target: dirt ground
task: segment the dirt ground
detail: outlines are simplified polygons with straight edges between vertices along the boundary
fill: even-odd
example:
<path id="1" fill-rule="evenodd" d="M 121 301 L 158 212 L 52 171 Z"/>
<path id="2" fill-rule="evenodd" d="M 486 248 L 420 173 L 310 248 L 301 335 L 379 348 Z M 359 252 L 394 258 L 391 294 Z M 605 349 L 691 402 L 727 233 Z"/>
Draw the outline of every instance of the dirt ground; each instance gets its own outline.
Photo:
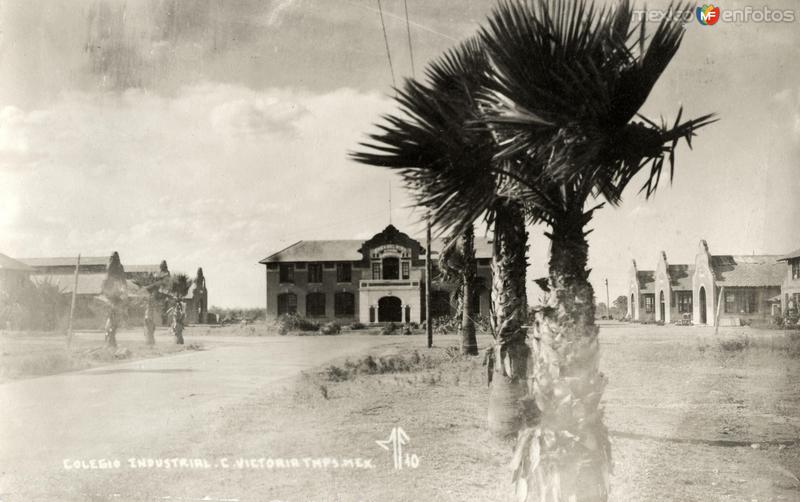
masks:
<path id="1" fill-rule="evenodd" d="M 179 448 L 159 452 L 160 456 L 199 458 L 209 463 L 201 468 L 129 468 L 106 470 L 72 469 L 53 478 L 76 493 L 95 494 L 91 500 L 152 500 L 170 496 L 173 500 L 262 501 L 508 500 L 511 445 L 494 442 L 485 432 L 487 390 L 480 358 L 465 359 L 453 357 L 454 336 L 438 337 L 433 352 L 425 348 L 423 336 L 394 336 L 391 343 L 369 349 L 378 369 L 364 375 L 364 352 L 343 357 L 296 377 L 263 387 L 258 393 L 197 419 L 197 425 L 178 440 Z M 717 336 L 708 328 L 606 324 L 601 327 L 602 369 L 609 379 L 604 402 L 613 448 L 612 501 L 800 501 L 800 353 L 783 332 L 723 328 Z M 388 439 L 396 426 L 407 436 L 397 469 L 392 452 L 375 442 Z M 391 369 L 397 354 L 416 363 Z"/>

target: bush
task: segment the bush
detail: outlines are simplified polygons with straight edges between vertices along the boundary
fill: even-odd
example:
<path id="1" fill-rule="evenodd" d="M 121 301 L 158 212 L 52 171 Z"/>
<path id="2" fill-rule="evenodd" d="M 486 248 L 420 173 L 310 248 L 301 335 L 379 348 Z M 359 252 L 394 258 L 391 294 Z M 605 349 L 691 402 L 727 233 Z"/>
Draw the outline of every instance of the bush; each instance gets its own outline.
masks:
<path id="1" fill-rule="evenodd" d="M 349 327 L 350 330 L 361 330 L 366 329 L 366 325 L 360 322 L 357 321 L 350 324 Z"/>
<path id="2" fill-rule="evenodd" d="M 394 322 L 390 322 L 390 323 L 382 327 L 381 331 L 381 335 L 397 335 L 398 333 L 398 327 Z"/>
<path id="3" fill-rule="evenodd" d="M 723 340 L 719 342 L 720 349 L 724 352 L 740 352 L 746 349 L 750 346 L 750 339 L 746 337 L 742 338 Z"/>
<path id="4" fill-rule="evenodd" d="M 335 335 L 341 333 L 341 327 L 338 323 L 334 322 L 329 322 L 320 328 L 320 332 L 324 335 Z"/>
<path id="5" fill-rule="evenodd" d="M 321 328 L 318 323 L 310 321 L 296 314 L 284 314 L 279 317 L 277 321 L 277 327 L 280 334 L 284 335 L 291 331 L 300 331 L 304 332 L 317 331 Z"/>

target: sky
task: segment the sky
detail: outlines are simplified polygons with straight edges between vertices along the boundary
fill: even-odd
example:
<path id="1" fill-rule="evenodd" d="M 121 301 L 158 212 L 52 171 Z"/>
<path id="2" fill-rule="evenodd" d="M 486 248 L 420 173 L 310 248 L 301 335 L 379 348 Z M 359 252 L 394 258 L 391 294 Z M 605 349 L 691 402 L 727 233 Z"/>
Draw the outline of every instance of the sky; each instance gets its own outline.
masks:
<path id="1" fill-rule="evenodd" d="M 410 235 L 422 235 L 420 216 L 398 178 L 387 171 L 354 163 L 346 157 L 385 114 L 397 109 L 376 0 L 50 0 L 4 1 L 0 1 L 0 204 L 0 252 L 15 257 L 56 256 L 106 256 L 118 250 L 124 265 L 168 262 L 171 270 L 190 273 L 203 266 L 212 306 L 263 307 L 265 300 L 264 270 L 257 261 L 301 239 L 366 239 L 391 222 Z M 632 186 L 619 208 L 605 207 L 596 214 L 589 239 L 591 278 L 600 300 L 604 302 L 606 277 L 612 299 L 626 293 L 630 259 L 636 259 L 640 269 L 653 269 L 662 249 L 671 263 L 692 263 L 700 240 L 706 239 L 712 254 L 783 254 L 800 246 L 800 15 L 794 2 L 769 2 L 769 9 L 796 11 L 794 23 L 721 22 L 709 27 L 690 21 L 683 45 L 641 111 L 648 117 L 673 119 L 683 104 L 685 117 L 717 112 L 721 121 L 701 131 L 692 146 L 678 148 L 675 179 L 647 202 Z M 427 62 L 472 33 L 483 23 L 495 2 L 468 0 L 407 0 L 414 68 L 419 75 Z M 381 1 L 396 81 L 413 75 L 402 0 Z M 543 227 L 531 227 L 529 279 L 545 276 L 548 246 Z M 726 2 L 721 9 L 763 9 L 766 3 Z M 667 2 L 650 1 L 649 9 L 662 8 Z M 534 302 L 538 295 L 531 281 L 529 295 Z"/>

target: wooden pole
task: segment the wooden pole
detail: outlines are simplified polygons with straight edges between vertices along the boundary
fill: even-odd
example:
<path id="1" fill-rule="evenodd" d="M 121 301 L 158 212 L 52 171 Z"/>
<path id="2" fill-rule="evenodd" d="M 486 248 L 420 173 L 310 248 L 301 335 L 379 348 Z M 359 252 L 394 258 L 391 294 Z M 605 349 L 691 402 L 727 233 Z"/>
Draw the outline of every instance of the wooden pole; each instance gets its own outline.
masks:
<path id="1" fill-rule="evenodd" d="M 426 245 L 427 251 L 425 268 L 426 266 L 425 281 L 425 307 L 426 321 L 427 347 L 431 349 L 433 342 L 433 328 L 431 316 L 431 291 L 432 269 L 431 227 L 430 218 L 428 215 L 426 233 Z"/>
<path id="2" fill-rule="evenodd" d="M 78 286 L 79 275 L 80 259 L 80 255 L 79 253 L 77 260 L 75 269 L 73 291 L 72 290 L 71 302 L 68 325 L 67 334 L 67 344 L 68 348 L 71 344 L 72 338 L 72 331 L 73 319 L 76 301 L 76 297 Z"/>
<path id="3" fill-rule="evenodd" d="M 722 304 L 724 297 L 724 286 L 722 286 L 719 293 L 717 302 L 715 318 L 714 324 L 715 326 L 715 335 L 718 333 L 721 304 Z"/>

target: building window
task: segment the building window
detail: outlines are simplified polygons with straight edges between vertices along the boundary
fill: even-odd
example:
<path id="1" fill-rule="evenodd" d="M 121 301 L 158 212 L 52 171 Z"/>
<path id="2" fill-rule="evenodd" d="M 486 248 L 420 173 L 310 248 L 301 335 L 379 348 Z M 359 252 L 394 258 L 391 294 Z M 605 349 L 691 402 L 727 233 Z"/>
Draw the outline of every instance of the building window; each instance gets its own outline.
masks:
<path id="1" fill-rule="evenodd" d="M 647 313 L 654 313 L 655 309 L 655 294 L 646 294 L 643 295 L 645 311 Z"/>
<path id="2" fill-rule="evenodd" d="M 280 264 L 280 283 L 294 283 L 294 264 Z"/>
<path id="3" fill-rule="evenodd" d="M 382 279 L 387 280 L 396 280 L 400 278 L 400 262 L 399 258 L 393 257 L 387 257 L 382 260 L 382 268 L 383 270 Z"/>
<path id="4" fill-rule="evenodd" d="M 292 293 L 283 293 L 278 295 L 278 315 L 289 314 L 295 314 L 297 311 L 297 298 L 296 294 Z"/>
<path id="5" fill-rule="evenodd" d="M 402 270 L 402 279 L 406 280 L 410 278 L 410 263 L 406 261 L 404 261 L 401 266 Z"/>
<path id="6" fill-rule="evenodd" d="M 372 278 L 373 280 L 377 280 L 381 279 L 381 264 L 378 262 L 376 262 L 372 264 Z"/>
<path id="7" fill-rule="evenodd" d="M 337 281 L 339 283 L 348 283 L 352 281 L 352 265 L 349 263 L 340 263 L 336 265 Z"/>
<path id="8" fill-rule="evenodd" d="M 306 317 L 325 317 L 325 294 L 317 292 L 318 293 L 309 293 L 306 297 Z"/>
<path id="9" fill-rule="evenodd" d="M 792 272 L 792 279 L 800 279 L 800 259 L 797 259 L 791 262 Z"/>
<path id="10" fill-rule="evenodd" d="M 308 268 L 307 275 L 309 283 L 321 283 L 323 274 L 323 268 L 321 263 L 309 263 Z"/>
<path id="11" fill-rule="evenodd" d="M 353 316 L 355 312 L 354 293 L 346 292 L 335 293 L 335 316 Z"/>
<path id="12" fill-rule="evenodd" d="M 756 299 L 756 292 L 751 289 L 742 289 L 744 290 L 726 292 L 725 296 L 724 313 L 738 313 L 745 314 L 756 313 L 758 310 Z"/>
<path id="13" fill-rule="evenodd" d="M 676 293 L 677 304 L 679 313 L 692 313 L 692 292 L 686 292 L 682 291 Z"/>

